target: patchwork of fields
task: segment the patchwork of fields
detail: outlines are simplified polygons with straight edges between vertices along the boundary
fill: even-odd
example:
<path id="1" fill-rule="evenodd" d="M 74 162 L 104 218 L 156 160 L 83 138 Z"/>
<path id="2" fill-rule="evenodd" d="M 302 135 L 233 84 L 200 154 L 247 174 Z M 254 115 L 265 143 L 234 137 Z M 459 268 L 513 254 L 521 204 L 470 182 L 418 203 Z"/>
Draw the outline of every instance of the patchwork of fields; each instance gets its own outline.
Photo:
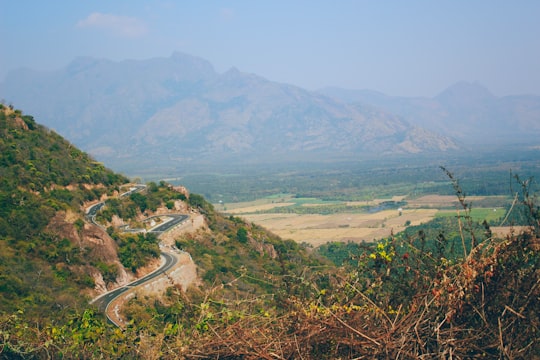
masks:
<path id="1" fill-rule="evenodd" d="M 301 243 L 305 242 L 315 247 L 330 241 L 339 241 L 368 242 L 381 239 L 404 230 L 407 226 L 424 224 L 437 216 L 456 216 L 458 207 L 456 196 L 428 195 L 409 200 L 404 196 L 397 196 L 387 199 L 376 199 L 368 201 L 342 202 L 329 202 L 311 198 L 297 198 L 291 195 L 280 195 L 243 203 L 216 204 L 216 208 L 224 213 L 240 217 L 264 227 L 285 239 L 291 239 Z M 504 197 L 483 197 L 477 196 L 466 199 L 474 204 L 478 203 L 479 207 L 473 207 L 471 216 L 488 220 L 496 220 L 504 216 L 504 204 L 509 200 Z"/>

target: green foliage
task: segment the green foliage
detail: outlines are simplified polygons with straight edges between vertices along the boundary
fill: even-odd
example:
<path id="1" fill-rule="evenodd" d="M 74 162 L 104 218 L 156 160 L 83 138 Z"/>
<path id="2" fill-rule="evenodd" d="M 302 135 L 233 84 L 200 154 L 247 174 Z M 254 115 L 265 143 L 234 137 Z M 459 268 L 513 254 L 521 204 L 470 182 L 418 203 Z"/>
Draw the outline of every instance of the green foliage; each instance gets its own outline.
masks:
<path id="1" fill-rule="evenodd" d="M 342 266 L 351 262 L 355 256 L 361 252 L 361 248 L 366 245 L 364 245 L 352 242 L 342 243 L 344 242 L 329 242 L 320 246 L 316 249 L 317 253 L 333 262 L 337 266 Z"/>
<path id="2" fill-rule="evenodd" d="M 190 194 L 188 201 L 189 205 L 196 208 L 203 209 L 211 209 L 212 205 L 206 201 L 202 195 L 196 194 Z"/>
<path id="3" fill-rule="evenodd" d="M 84 225 L 84 221 L 80 218 L 79 218 L 75 220 L 74 224 L 73 224 L 77 231 L 79 232 L 83 229 Z"/>
<path id="4" fill-rule="evenodd" d="M 104 281 L 107 283 L 115 282 L 118 275 L 118 266 L 115 264 L 108 264 L 104 262 L 100 261 L 93 265 L 99 270 L 102 275 Z"/>
<path id="5" fill-rule="evenodd" d="M 147 234 L 139 233 L 137 234 L 128 234 L 120 235 L 118 234 L 114 237 L 119 246 L 118 253 L 119 258 L 123 266 L 134 272 L 139 268 L 147 265 L 150 260 L 159 257 L 160 252 L 157 238 L 154 234 L 148 233 Z"/>
<path id="6" fill-rule="evenodd" d="M 490 224 L 490 225 L 497 226 L 501 223 L 501 221 L 505 214 L 505 208 L 475 208 L 471 208 L 470 215 L 473 221 L 478 222 L 483 222 L 484 220 Z M 455 210 L 438 211 L 435 217 L 456 217 L 456 213 Z M 478 206 L 475 203 L 474 206 Z"/>
<path id="7" fill-rule="evenodd" d="M 97 221 L 104 222 L 111 222 L 114 214 L 125 220 L 135 219 L 137 212 L 138 206 L 132 201 L 126 201 L 125 199 L 115 198 L 110 198 L 105 201 L 105 207 L 98 213 L 96 217 Z"/>
<path id="8" fill-rule="evenodd" d="M 131 202 L 132 200 L 139 208 L 140 212 L 144 212 L 146 209 L 148 205 L 147 204 L 147 197 L 140 193 L 134 193 L 130 195 Z"/>
<path id="9" fill-rule="evenodd" d="M 237 234 L 236 235 L 239 242 L 244 244 L 247 243 L 248 239 L 248 234 L 247 230 L 243 227 L 241 227 L 237 230 Z"/>
<path id="10" fill-rule="evenodd" d="M 369 205 L 348 205 L 344 203 L 338 203 L 320 204 L 308 206 L 303 206 L 304 202 L 300 201 L 297 199 L 291 199 L 296 203 L 293 205 L 276 207 L 274 208 L 261 211 L 261 213 L 289 213 L 306 215 L 304 214 L 316 214 L 327 215 L 339 213 L 372 213 L 389 209 L 397 209 L 407 204 L 403 201 L 385 201 L 375 206 Z"/>
<path id="11" fill-rule="evenodd" d="M 35 123 L 31 116 L 14 116 L 14 112 L 7 116 L 5 111 L 0 111 L 0 132 L 1 136 L 0 147 L 0 164 L 2 176 L 8 179 L 16 179 L 19 184 L 37 191 L 46 191 L 53 185 L 65 186 L 71 184 L 98 184 L 113 185 L 126 182 L 126 178 L 108 171 L 101 164 L 96 162 L 83 152 L 77 149 L 57 134 Z M 26 128 L 20 124 L 25 123 Z"/>

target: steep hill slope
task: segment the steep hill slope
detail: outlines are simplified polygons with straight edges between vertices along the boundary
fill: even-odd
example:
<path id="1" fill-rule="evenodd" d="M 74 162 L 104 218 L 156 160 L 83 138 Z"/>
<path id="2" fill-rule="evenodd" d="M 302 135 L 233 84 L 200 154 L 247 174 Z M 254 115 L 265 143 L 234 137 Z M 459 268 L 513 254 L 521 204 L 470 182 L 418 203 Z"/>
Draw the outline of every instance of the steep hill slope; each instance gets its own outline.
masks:
<path id="1" fill-rule="evenodd" d="M 202 160 L 215 162 L 226 157 L 240 159 L 269 159 L 313 156 L 330 158 L 348 156 L 358 157 L 368 154 L 434 152 L 457 148 L 457 144 L 449 138 L 412 126 L 401 118 L 368 106 L 352 106 L 294 86 L 275 83 L 254 75 L 232 69 L 223 74 L 216 73 L 207 61 L 184 54 L 176 53 L 169 58 L 116 62 L 87 58 L 78 59 L 63 69 L 49 73 L 21 70 L 10 74 L 0 88 L 2 97 L 33 112 L 47 125 L 55 129 L 87 151 L 123 170 L 128 162 L 154 166 L 159 163 L 165 163 L 170 167 L 179 161 Z"/>
<path id="2" fill-rule="evenodd" d="M 23 309 L 40 312 L 56 308 L 81 306 L 81 292 L 93 291 L 95 279 L 100 273 L 99 268 L 105 266 L 121 266 L 116 255 L 116 245 L 105 232 L 85 224 L 82 209 L 83 204 L 117 192 L 119 185 L 128 180 L 124 177 L 110 171 L 52 131 L 36 123 L 32 117 L 1 105 L 0 112 L 0 274 L 0 309 L 5 310 Z"/>

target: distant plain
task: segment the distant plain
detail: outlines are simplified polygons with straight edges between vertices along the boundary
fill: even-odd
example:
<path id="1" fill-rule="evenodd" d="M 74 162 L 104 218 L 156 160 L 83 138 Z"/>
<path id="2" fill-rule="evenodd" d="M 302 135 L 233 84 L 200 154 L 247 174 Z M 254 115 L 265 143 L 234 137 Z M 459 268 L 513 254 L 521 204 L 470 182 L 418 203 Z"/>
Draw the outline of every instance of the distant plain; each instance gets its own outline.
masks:
<path id="1" fill-rule="evenodd" d="M 195 193 L 200 192 L 222 213 L 243 218 L 262 226 L 284 238 L 311 244 L 315 247 L 329 241 L 358 242 L 379 240 L 401 232 L 409 226 L 424 224 L 437 217 L 465 215 L 458 200 L 454 186 L 458 186 L 463 192 L 465 202 L 470 206 L 472 219 L 481 223 L 484 219 L 496 228 L 500 225 L 518 189 L 515 179 L 540 179 L 540 157 L 529 150 L 502 149 L 494 151 L 470 153 L 445 158 L 424 156 L 395 158 L 377 161 L 372 160 L 341 162 L 272 164 L 214 167 L 211 172 L 202 169 L 168 180 L 176 184 L 182 184 Z M 441 165 L 453 174 L 453 181 L 442 171 Z"/>
<path id="2" fill-rule="evenodd" d="M 457 216 L 456 198 L 448 195 L 428 195 L 413 199 L 408 199 L 404 196 L 395 196 L 389 199 L 376 199 L 369 201 L 345 202 L 344 204 L 364 207 L 364 211 L 347 212 L 347 210 L 331 212 L 325 211 L 336 207 L 336 202 L 330 203 L 317 199 L 302 199 L 287 195 L 280 195 L 248 202 L 224 204 L 216 204 L 216 209 L 230 215 L 238 216 L 264 227 L 285 239 L 290 239 L 316 247 L 325 243 L 334 241 L 349 242 L 369 242 L 385 238 L 403 231 L 407 226 L 424 224 L 437 216 Z M 482 197 L 470 197 L 469 201 L 496 203 L 497 207 L 484 207 L 474 208 L 471 213 L 472 218 L 491 220 L 500 219 L 504 213 L 503 205 L 509 201 L 506 197 L 496 196 Z M 407 205 L 403 207 L 376 211 L 368 211 L 373 207 L 383 203 L 405 201 Z M 303 214 L 293 209 L 300 207 L 317 207 L 321 213 L 311 213 Z"/>

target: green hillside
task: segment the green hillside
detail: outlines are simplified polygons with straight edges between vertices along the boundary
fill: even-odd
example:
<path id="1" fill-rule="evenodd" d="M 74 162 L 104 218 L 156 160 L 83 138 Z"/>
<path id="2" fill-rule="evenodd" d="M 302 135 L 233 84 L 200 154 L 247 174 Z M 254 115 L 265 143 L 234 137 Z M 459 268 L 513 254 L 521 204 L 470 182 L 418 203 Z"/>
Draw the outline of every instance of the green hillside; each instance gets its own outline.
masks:
<path id="1" fill-rule="evenodd" d="M 54 132 L 36 123 L 32 117 L 2 105 L 0 111 L 0 302 L 0 308 L 4 311 L 24 310 L 25 312 L 38 313 L 60 308 L 82 306 L 80 290 L 93 287 L 94 283 L 87 269 L 91 261 L 85 254 L 85 249 L 77 245 L 68 231 L 50 226 L 53 219 L 60 213 L 73 212 L 72 220 L 64 225 L 81 232 L 84 225 L 82 207 L 83 203 L 99 199 L 102 195 L 117 190 L 119 185 L 128 181 L 125 177 L 112 172 Z"/>

